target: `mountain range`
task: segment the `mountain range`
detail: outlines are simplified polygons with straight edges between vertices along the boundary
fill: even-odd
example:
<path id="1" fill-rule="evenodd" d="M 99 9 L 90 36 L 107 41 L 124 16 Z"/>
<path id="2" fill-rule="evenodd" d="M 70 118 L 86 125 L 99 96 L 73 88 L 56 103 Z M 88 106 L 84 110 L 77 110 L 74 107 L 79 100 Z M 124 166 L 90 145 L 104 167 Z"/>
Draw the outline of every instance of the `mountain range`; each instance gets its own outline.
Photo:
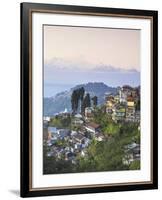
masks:
<path id="1" fill-rule="evenodd" d="M 115 93 L 117 92 L 117 88 L 108 86 L 102 82 L 90 82 L 88 83 L 77 85 L 69 90 L 58 93 L 54 96 L 50 97 L 45 97 L 44 100 L 44 116 L 49 116 L 54 115 L 58 113 L 62 112 L 66 109 L 69 112 L 71 112 L 71 95 L 73 91 L 81 87 L 84 87 L 85 91 L 85 93 L 89 93 L 91 97 L 96 96 L 98 97 L 98 104 L 100 105 L 104 103 L 104 98 L 106 94 Z"/>

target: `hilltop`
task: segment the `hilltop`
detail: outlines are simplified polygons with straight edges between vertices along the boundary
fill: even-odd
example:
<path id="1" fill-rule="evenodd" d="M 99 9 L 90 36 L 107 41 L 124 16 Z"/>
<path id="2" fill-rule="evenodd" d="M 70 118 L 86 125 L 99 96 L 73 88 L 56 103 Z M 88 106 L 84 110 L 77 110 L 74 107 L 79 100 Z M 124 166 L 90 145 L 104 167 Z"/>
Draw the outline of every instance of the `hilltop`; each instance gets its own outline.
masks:
<path id="1" fill-rule="evenodd" d="M 117 89 L 118 88 L 108 86 L 102 82 L 88 82 L 90 83 L 81 84 L 77 85 L 69 90 L 70 91 L 63 91 L 59 93 L 52 97 L 44 98 L 44 116 L 47 115 L 53 115 L 57 113 L 62 112 L 63 112 L 66 108 L 68 112 L 71 112 L 71 95 L 73 91 L 81 87 L 84 87 L 86 93 L 89 93 L 91 97 L 96 96 L 98 97 L 98 103 L 99 105 L 104 103 L 104 98 L 105 94 L 116 93 Z"/>

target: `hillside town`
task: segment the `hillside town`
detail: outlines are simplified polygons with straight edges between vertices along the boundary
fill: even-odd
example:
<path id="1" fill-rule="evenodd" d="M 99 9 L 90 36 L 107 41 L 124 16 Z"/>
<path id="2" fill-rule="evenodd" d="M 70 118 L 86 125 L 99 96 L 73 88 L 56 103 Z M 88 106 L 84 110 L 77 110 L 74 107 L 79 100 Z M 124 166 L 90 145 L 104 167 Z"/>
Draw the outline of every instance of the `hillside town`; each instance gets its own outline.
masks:
<path id="1" fill-rule="evenodd" d="M 111 141 L 114 136 L 116 130 L 120 130 L 122 133 L 122 127 L 126 124 L 135 124 L 138 130 L 136 131 L 140 131 L 140 87 L 134 88 L 127 85 L 118 88 L 117 94 L 105 94 L 104 99 L 105 101 L 103 105 L 97 105 L 97 98 L 96 103 L 88 107 L 85 107 L 77 112 L 67 112 L 66 108 L 65 111 L 52 116 L 44 116 L 43 123 L 43 145 L 47 148 L 46 156 L 50 158 L 54 157 L 57 160 L 62 160 L 70 162 L 75 165 L 77 164 L 79 158 L 86 158 L 88 155 L 88 150 L 92 143 L 100 143 L 106 141 Z M 129 165 L 135 161 L 140 161 L 140 144 L 139 140 L 131 140 L 131 143 L 124 145 L 124 150 L 125 154 L 122 158 L 123 165 Z M 104 116 L 104 124 L 103 122 L 102 114 Z M 110 124 L 111 126 L 106 127 Z M 119 127 L 121 129 L 116 129 Z M 106 118 L 107 122 L 105 122 Z"/>

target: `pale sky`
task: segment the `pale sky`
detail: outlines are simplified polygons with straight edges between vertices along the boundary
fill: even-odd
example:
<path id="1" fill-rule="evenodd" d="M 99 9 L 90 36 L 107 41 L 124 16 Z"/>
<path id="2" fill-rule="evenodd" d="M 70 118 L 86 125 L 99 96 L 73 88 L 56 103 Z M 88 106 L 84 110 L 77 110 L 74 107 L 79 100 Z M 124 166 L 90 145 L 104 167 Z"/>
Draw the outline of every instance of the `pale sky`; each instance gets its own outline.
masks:
<path id="1" fill-rule="evenodd" d="M 80 63 L 82 68 L 88 68 L 90 69 L 97 65 L 104 65 L 111 66 L 125 70 L 129 70 L 134 69 L 140 72 L 140 30 L 113 29 L 105 28 L 88 28 L 78 27 L 48 26 L 44 25 L 44 56 L 45 64 L 55 62 L 56 59 L 64 60 L 66 62 Z"/>

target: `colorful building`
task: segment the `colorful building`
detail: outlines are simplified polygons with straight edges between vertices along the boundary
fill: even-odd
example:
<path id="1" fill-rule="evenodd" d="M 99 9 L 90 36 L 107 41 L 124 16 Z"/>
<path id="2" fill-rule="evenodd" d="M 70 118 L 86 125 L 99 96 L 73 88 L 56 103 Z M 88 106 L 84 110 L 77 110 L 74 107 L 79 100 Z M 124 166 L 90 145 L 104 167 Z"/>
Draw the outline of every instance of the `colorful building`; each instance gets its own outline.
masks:
<path id="1" fill-rule="evenodd" d="M 135 101 L 133 97 L 132 96 L 128 96 L 130 97 L 127 97 L 127 101 L 126 116 L 126 121 L 130 121 L 134 122 L 135 120 Z"/>
<path id="2" fill-rule="evenodd" d="M 125 120 L 126 114 L 126 110 L 124 106 L 117 106 L 117 107 L 113 109 L 112 118 L 115 122 L 121 121 Z"/>

